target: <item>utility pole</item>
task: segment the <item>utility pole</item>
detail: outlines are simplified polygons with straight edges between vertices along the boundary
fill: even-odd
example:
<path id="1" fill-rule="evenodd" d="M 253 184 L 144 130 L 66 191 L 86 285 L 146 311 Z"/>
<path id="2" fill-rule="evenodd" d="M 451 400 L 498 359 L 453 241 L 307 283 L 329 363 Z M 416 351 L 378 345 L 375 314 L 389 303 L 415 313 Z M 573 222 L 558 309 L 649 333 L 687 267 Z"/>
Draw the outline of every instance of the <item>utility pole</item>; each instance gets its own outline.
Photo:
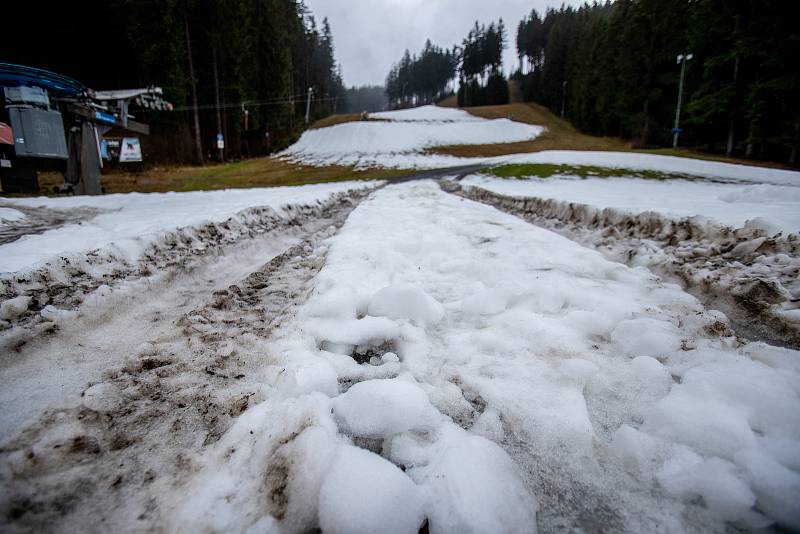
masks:
<path id="1" fill-rule="evenodd" d="M 678 98 L 675 117 L 674 127 L 672 131 L 673 135 L 673 148 L 677 148 L 680 131 L 679 125 L 682 100 L 683 86 L 685 76 L 686 62 L 694 58 L 692 53 L 680 54 L 677 57 L 677 63 L 681 65 L 681 69 Z"/>
<path id="2" fill-rule="evenodd" d="M 224 162 L 224 138 L 220 110 L 221 106 L 220 101 L 219 82 L 217 62 L 217 51 L 215 46 L 212 46 L 213 73 L 214 77 L 214 84 L 216 107 L 217 139 L 217 147 L 219 151 L 219 160 Z"/>
<path id="3" fill-rule="evenodd" d="M 565 110 L 566 90 L 567 82 L 565 79 L 562 84 L 562 104 L 560 116 L 563 120 L 565 114 Z"/>
<path id="4" fill-rule="evenodd" d="M 310 117 L 310 107 L 313 90 L 312 86 L 308 88 L 307 99 L 307 103 L 306 107 L 305 120 L 306 124 L 308 124 Z"/>

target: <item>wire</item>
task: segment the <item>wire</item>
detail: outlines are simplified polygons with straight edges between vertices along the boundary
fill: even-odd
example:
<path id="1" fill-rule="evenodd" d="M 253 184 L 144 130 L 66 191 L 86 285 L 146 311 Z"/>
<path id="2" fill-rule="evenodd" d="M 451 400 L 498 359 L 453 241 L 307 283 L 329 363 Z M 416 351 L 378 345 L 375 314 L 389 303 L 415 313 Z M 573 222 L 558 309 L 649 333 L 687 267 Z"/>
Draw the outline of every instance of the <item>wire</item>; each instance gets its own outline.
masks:
<path id="1" fill-rule="evenodd" d="M 215 104 L 207 104 L 195 106 L 186 106 L 174 107 L 171 111 L 186 111 L 210 109 L 220 109 L 239 108 L 243 105 L 247 107 L 256 107 L 274 105 L 279 105 L 289 103 L 299 103 L 306 102 L 307 96 L 303 95 L 294 95 L 294 97 L 288 97 L 255 101 L 245 101 L 234 103 L 223 103 L 218 106 Z M 330 101 L 347 99 L 342 95 L 341 97 L 325 97 L 313 98 L 313 100 L 320 101 Z"/>

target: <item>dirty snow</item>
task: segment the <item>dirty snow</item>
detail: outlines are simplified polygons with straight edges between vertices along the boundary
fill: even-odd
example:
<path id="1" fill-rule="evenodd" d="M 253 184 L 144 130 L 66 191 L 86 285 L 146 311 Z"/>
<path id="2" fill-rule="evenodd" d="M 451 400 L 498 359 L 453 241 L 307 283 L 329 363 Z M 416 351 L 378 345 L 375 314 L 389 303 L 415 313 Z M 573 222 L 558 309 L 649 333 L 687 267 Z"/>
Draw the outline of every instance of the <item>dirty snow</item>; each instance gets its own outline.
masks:
<path id="1" fill-rule="evenodd" d="M 699 216 L 735 229 L 750 226 L 761 226 L 772 233 L 800 233 L 800 180 L 794 185 L 786 185 L 723 183 L 694 180 L 654 180 L 620 177 L 583 179 L 567 177 L 536 178 L 517 180 L 501 179 L 483 175 L 474 175 L 461 180 L 464 185 L 476 186 L 505 195 L 536 197 L 567 202 L 576 202 L 600 208 L 611 208 L 633 214 L 651 211 L 678 218 Z"/>
<path id="2" fill-rule="evenodd" d="M 524 532 L 598 528 L 638 532 L 658 524 L 669 530 L 725 531 L 725 522 L 753 528 L 776 522 L 793 529 L 800 525 L 793 503 L 800 497 L 797 446 L 800 435 L 797 352 L 757 343 L 741 344 L 726 329 L 724 315 L 707 310 L 676 286 L 663 283 L 646 270 L 628 268 L 552 233 L 490 208 L 441 192 L 434 183 L 424 182 L 386 188 L 361 204 L 326 245 L 326 259 L 309 300 L 269 343 L 278 375 L 264 383 L 264 402 L 245 412 L 219 444 L 200 461 L 202 468 L 177 499 L 191 530 L 213 516 L 215 530 L 325 525 L 333 531 L 417 530 L 426 516 L 430 532 Z M 262 512 L 247 493 L 278 468 L 282 487 L 292 488 L 278 518 Z M 253 447 L 287 434 L 269 453 L 252 454 Z M 311 434 L 319 454 L 311 467 L 305 465 Z M 247 459 L 247 466 L 226 459 L 225 450 Z M 386 510 L 390 502 L 403 502 L 379 520 L 374 512 Z M 287 428 L 285 417 L 306 423 Z M 284 382 L 317 386 L 283 388 Z M 358 491 L 365 501 L 353 501 L 351 493 Z"/>
<path id="3" fill-rule="evenodd" d="M 20 220 L 25 218 L 25 214 L 15 209 L 4 207 L 0 207 L 0 226 L 6 225 L 12 222 Z"/>
<path id="4" fill-rule="evenodd" d="M 26 235 L 15 241 L 0 246 L 0 272 L 14 272 L 32 268 L 56 256 L 77 254 L 108 247 L 116 254 L 129 260 L 136 260 L 148 245 L 166 233 L 181 227 L 195 226 L 210 222 L 220 222 L 247 208 L 264 206 L 279 210 L 282 206 L 294 204 L 311 204 L 325 199 L 336 193 L 356 188 L 370 187 L 375 183 L 359 181 L 292 187 L 223 190 L 210 192 L 113 194 L 94 197 L 82 196 L 51 198 L 8 199 L 9 203 L 29 207 L 42 207 L 61 210 L 89 207 L 103 211 L 89 221 L 55 228 L 38 235 Z"/>
<path id="5" fill-rule="evenodd" d="M 349 122 L 324 128 L 306 131 L 299 140 L 281 154 L 293 160 L 316 164 L 331 164 L 365 166 L 378 165 L 390 167 L 416 166 L 413 159 L 426 149 L 438 146 L 503 143 L 530 140 L 541 134 L 544 128 L 503 119 L 485 120 L 463 111 L 433 106 L 425 106 L 408 110 L 378 113 L 370 116 L 379 120 Z M 445 166 L 452 165 L 453 160 L 446 157 L 441 159 Z M 421 166 L 430 166 L 424 161 L 431 156 L 423 156 Z"/>

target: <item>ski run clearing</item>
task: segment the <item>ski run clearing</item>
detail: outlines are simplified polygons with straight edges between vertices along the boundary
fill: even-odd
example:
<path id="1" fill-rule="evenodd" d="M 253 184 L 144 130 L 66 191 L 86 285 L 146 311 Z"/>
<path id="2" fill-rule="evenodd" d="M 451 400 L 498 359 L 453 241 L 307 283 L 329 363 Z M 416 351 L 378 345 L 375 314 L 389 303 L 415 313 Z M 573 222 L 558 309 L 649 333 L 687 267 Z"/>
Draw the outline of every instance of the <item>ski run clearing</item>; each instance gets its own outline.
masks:
<path id="1" fill-rule="evenodd" d="M 403 182 L 351 182 L 291 188 L 4 201 L 0 213 L 0 347 L 0 530 L 7 532 L 280 532 L 369 533 L 558 532 L 707 532 L 800 530 L 800 399 L 798 213 L 800 178 L 797 173 L 640 154 L 544 152 L 503 159 L 620 168 L 620 177 L 505 180 L 479 174 Z M 288 153 L 307 157 L 316 142 L 332 147 L 331 158 L 424 160 L 431 139 L 485 143 L 518 135 L 509 120 L 492 126 L 463 112 L 432 107 L 373 115 L 346 137 L 340 125 L 308 133 Z M 623 168 L 686 174 L 688 179 L 648 180 L 626 177 Z M 368 156 L 351 148 L 362 136 L 376 137 Z M 381 153 L 382 136 L 401 136 L 408 135 Z"/>

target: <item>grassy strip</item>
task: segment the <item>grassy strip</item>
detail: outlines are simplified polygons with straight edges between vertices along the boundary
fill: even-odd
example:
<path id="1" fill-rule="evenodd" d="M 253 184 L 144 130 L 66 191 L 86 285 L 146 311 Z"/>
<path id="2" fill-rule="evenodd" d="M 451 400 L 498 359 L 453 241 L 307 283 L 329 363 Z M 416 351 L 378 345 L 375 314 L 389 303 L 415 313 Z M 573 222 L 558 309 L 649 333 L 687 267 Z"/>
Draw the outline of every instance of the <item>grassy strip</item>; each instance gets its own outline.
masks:
<path id="1" fill-rule="evenodd" d="M 487 169 L 485 172 L 501 178 L 520 178 L 535 177 L 544 178 L 563 175 L 585 178 L 596 177 L 604 178 L 621 176 L 655 180 L 663 180 L 680 178 L 684 179 L 689 178 L 687 175 L 666 173 L 650 170 L 638 170 L 619 168 L 612 168 L 596 166 L 577 166 L 560 164 L 534 163 L 526 164 L 507 164 Z"/>
<path id="2" fill-rule="evenodd" d="M 107 193 L 152 192 L 214 190 L 236 188 L 291 186 L 351 180 L 384 179 L 416 172 L 412 170 L 382 169 L 357 170 L 351 167 L 335 166 L 319 167 L 292 163 L 278 158 L 265 157 L 236 162 L 192 167 L 155 168 L 141 173 L 111 172 L 102 175 L 102 183 Z M 51 194 L 53 187 L 63 182 L 62 174 L 55 173 L 40 173 L 40 183 L 43 194 Z"/>

